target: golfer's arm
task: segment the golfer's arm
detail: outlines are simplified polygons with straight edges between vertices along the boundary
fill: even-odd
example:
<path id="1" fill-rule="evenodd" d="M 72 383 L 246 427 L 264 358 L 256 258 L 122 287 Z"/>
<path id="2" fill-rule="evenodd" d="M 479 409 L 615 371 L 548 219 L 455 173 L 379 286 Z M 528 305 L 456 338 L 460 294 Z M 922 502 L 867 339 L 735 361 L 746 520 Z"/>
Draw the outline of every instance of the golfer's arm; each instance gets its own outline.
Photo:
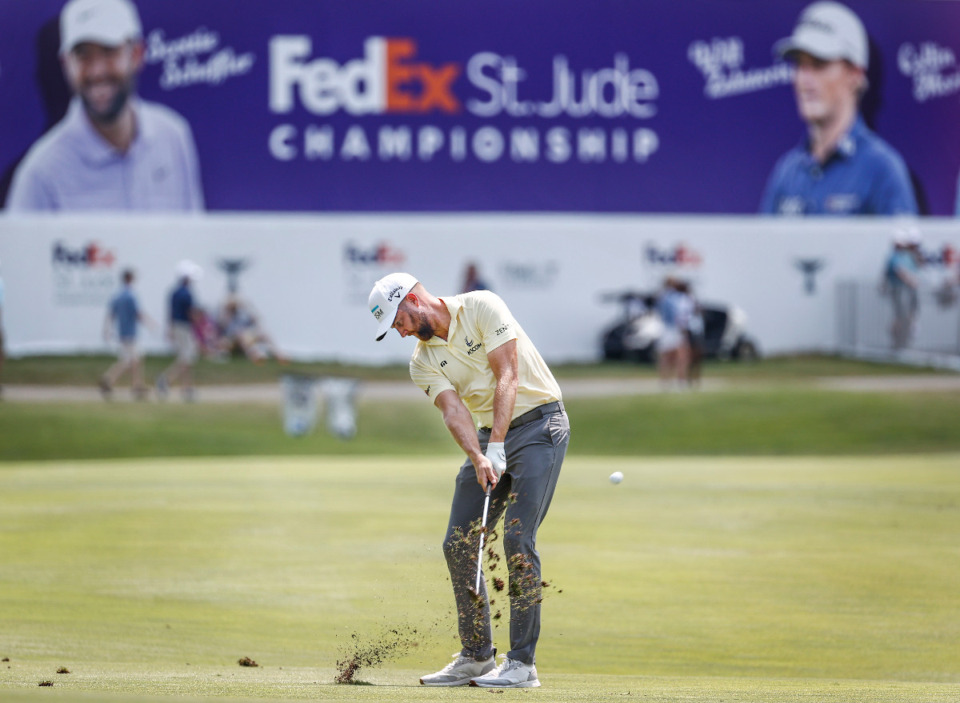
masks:
<path id="1" fill-rule="evenodd" d="M 503 442 L 509 427 L 515 405 L 518 386 L 518 368 L 517 345 L 516 340 L 511 340 L 488 353 L 488 359 L 496 381 L 494 397 L 493 420 L 491 431 L 490 442 Z"/>
<path id="2" fill-rule="evenodd" d="M 475 423 L 469 411 L 455 392 L 448 389 L 440 393 L 435 400 L 435 404 L 441 412 L 445 424 L 454 439 L 464 452 L 476 466 L 483 457 L 476 431 Z"/>

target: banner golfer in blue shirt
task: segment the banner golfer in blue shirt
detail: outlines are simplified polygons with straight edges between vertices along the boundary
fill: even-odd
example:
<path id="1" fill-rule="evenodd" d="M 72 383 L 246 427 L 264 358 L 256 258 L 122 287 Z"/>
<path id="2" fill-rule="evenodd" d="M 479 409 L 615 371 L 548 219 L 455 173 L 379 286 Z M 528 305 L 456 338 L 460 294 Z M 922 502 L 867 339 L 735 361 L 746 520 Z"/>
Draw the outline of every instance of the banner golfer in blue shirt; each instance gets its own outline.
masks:
<path id="1" fill-rule="evenodd" d="M 913 215 L 918 209 L 907 167 L 897 151 L 868 128 L 859 113 L 859 100 L 867 88 L 868 45 L 867 34 L 858 17 L 845 6 L 835 2 L 817 2 L 804 10 L 791 37 L 778 42 L 774 50 L 794 63 L 795 70 L 793 82 L 799 115 L 808 127 L 804 141 L 780 158 L 769 178 L 760 208 L 762 214 L 799 215 Z"/>

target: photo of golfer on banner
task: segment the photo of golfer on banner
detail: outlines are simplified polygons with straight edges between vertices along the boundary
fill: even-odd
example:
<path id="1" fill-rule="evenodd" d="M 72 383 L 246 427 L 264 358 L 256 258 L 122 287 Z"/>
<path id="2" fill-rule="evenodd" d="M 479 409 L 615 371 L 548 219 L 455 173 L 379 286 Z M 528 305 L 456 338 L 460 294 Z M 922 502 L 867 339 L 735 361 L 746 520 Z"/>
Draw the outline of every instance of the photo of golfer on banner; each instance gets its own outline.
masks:
<path id="1" fill-rule="evenodd" d="M 534 654 L 540 631 L 541 571 L 535 536 L 551 502 L 569 440 L 569 426 L 557 381 L 502 299 L 490 291 L 479 291 L 441 298 L 433 296 L 409 273 L 393 273 L 377 280 L 369 296 L 369 307 L 377 323 L 378 342 L 393 328 L 403 337 L 414 336 L 419 340 L 410 361 L 410 376 L 441 411 L 446 427 L 469 459 L 459 469 L 443 549 L 453 585 L 462 651 L 441 671 L 420 678 L 425 686 L 474 686 L 496 688 L 540 687 Z M 489 600 L 483 579 L 479 578 L 482 560 L 482 535 L 504 517 L 503 543 L 509 569 L 510 621 L 510 649 L 497 667 L 491 628 Z M 487 517 L 478 532 L 470 529 Z"/>

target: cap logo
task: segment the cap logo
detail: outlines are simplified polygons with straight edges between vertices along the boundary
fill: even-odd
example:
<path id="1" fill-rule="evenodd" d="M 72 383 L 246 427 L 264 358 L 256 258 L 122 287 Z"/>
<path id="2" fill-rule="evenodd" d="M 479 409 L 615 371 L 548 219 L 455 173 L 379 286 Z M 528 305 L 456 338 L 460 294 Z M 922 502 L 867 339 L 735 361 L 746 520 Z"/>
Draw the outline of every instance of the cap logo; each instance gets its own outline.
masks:
<path id="1" fill-rule="evenodd" d="M 397 328 L 396 320 L 400 309 L 404 304 L 404 299 L 417 284 L 417 280 L 409 274 L 397 272 L 383 277 L 375 282 L 368 296 L 367 305 L 378 324 L 376 340 L 381 341 L 391 328 Z"/>
<path id="2" fill-rule="evenodd" d="M 829 34 L 834 34 L 835 32 L 834 27 L 830 24 L 822 21 L 817 18 L 805 18 L 800 24 L 801 27 L 805 26 Z"/>

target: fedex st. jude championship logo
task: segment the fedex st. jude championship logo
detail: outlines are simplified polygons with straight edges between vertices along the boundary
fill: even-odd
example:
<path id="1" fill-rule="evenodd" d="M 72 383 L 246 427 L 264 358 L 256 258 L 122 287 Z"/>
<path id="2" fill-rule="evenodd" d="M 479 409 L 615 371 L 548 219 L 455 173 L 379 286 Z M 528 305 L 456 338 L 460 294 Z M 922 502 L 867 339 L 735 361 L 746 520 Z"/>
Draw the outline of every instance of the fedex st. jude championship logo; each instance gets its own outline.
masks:
<path id="1" fill-rule="evenodd" d="M 281 119 L 267 135 L 267 149 L 276 161 L 414 161 L 550 163 L 646 163 L 659 150 L 659 134 L 647 124 L 659 114 L 660 82 L 651 70 L 635 66 L 627 52 L 612 49 L 609 64 L 597 67 L 559 53 L 539 64 L 523 64 L 513 55 L 481 50 L 463 60 L 425 60 L 416 38 L 367 36 L 355 56 L 344 59 L 328 57 L 309 35 L 274 35 L 269 42 L 269 111 Z M 389 124 L 368 119 L 387 114 L 399 119 Z M 478 125 L 473 120 L 460 121 L 459 115 L 498 122 Z M 354 121 L 350 125 L 326 119 L 339 114 Z M 583 125 L 583 118 L 594 118 L 596 125 Z M 423 117 L 415 122 L 405 122 L 407 116 Z"/>

